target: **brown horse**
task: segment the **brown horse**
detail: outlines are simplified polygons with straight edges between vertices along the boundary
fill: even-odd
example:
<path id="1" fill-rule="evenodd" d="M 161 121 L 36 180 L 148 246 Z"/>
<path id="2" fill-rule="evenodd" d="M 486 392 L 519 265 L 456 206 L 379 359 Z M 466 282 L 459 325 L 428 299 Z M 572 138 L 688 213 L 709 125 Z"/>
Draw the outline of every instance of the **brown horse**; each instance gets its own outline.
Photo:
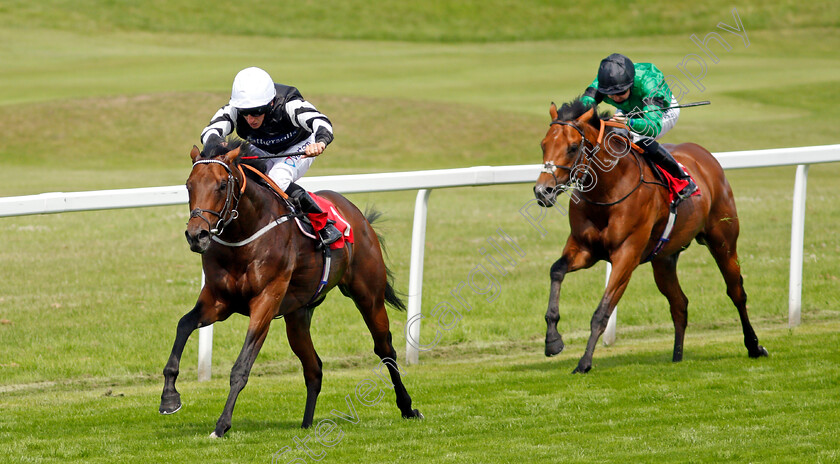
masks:
<path id="1" fill-rule="evenodd" d="M 549 110 L 552 120 L 542 144 L 544 168 L 534 188 L 536 198 L 544 206 L 553 206 L 558 194 L 572 192 L 568 214 L 571 231 L 560 259 L 551 266 L 549 303 L 545 317 L 547 325 L 545 355 L 552 356 L 562 351 L 565 346 L 557 330 L 560 288 L 566 273 L 590 267 L 601 259 L 612 263 L 612 271 L 603 296 L 591 320 L 591 331 L 585 351 L 573 373 L 585 373 L 591 369 L 594 349 L 607 324 L 609 318 L 626 288 L 633 272 L 641 264 L 650 258 L 657 287 L 668 300 L 675 329 L 673 362 L 682 361 L 688 301 L 679 284 L 676 271 L 679 254 L 694 240 L 708 248 L 725 280 L 728 295 L 738 310 L 744 335 L 744 342 L 750 357 L 767 356 L 767 351 L 760 345 L 748 318 L 745 292 L 736 250 L 739 224 L 732 191 L 720 165 L 711 153 L 698 145 L 689 143 L 665 146 L 692 174 L 703 195 L 690 197 L 681 202 L 670 239 L 654 254 L 669 218 L 669 201 L 667 188 L 657 182 L 652 170 L 629 145 L 616 129 L 602 124 L 608 114 L 597 115 L 595 107 L 586 106 L 577 99 L 562 106 L 559 112 L 553 102 Z"/>
<path id="2" fill-rule="evenodd" d="M 325 191 L 318 194 L 331 201 L 353 228 L 355 243 L 332 251 L 330 269 L 323 289 L 318 292 L 325 263 L 314 241 L 296 230 L 289 205 L 272 190 L 255 181 L 248 182 L 238 158 L 242 147 L 238 141 L 206 148 L 203 154 L 194 146 L 190 154 L 194 164 L 186 184 L 191 212 L 186 234 L 191 250 L 202 254 L 202 261 L 206 282 L 193 309 L 180 319 L 170 358 L 164 369 L 164 384 L 159 412 L 170 415 L 181 408 L 181 400 L 175 386 L 181 356 L 187 339 L 195 329 L 227 319 L 233 313 L 245 314 L 250 320 L 243 347 L 231 370 L 229 396 L 211 437 L 222 437 L 230 427 L 236 399 L 247 382 L 251 368 L 265 340 L 273 318 L 284 317 L 290 346 L 302 363 L 307 394 L 302 428 L 311 426 L 322 379 L 322 363 L 315 350 L 310 335 L 310 324 L 313 309 L 323 301 L 328 291 L 335 286 L 352 299 L 363 317 L 373 338 L 375 352 L 388 369 L 395 392 L 397 405 L 404 418 L 421 418 L 419 411 L 411 407 L 412 401 L 401 380 L 392 343 L 385 303 L 402 310 L 406 308 L 392 287 L 390 273 L 384 262 L 379 239 L 371 224 L 379 213 L 370 213 L 367 218 L 348 200 L 335 192 Z"/>

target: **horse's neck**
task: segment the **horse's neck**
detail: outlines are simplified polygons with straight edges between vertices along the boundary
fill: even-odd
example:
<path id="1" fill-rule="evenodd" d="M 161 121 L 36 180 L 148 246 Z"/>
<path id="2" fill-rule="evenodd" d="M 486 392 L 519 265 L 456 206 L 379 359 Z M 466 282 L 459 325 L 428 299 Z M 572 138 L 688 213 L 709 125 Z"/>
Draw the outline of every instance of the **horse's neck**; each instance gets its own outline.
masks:
<path id="1" fill-rule="evenodd" d="M 272 220 L 290 212 L 286 203 L 266 188 L 254 182 L 248 182 L 245 191 L 241 196 L 238 207 L 239 217 L 231 223 L 232 230 L 237 236 L 248 237 L 266 225 Z"/>
<path id="2" fill-rule="evenodd" d="M 587 193 L 587 197 L 596 201 L 607 202 L 616 200 L 631 190 L 640 179 L 639 162 L 635 153 L 631 149 L 626 152 L 614 152 L 605 141 L 597 146 L 590 155 L 590 165 L 593 169 L 597 177 L 595 183 Z"/>

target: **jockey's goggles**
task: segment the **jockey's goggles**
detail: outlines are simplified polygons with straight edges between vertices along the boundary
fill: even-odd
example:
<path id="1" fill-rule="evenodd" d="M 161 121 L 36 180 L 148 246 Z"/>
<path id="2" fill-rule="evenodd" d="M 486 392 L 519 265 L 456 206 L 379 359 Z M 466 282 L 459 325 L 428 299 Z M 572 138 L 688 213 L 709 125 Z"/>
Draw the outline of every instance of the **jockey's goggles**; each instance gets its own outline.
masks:
<path id="1" fill-rule="evenodd" d="M 249 116 L 253 117 L 257 117 L 268 113 L 271 108 L 271 104 L 258 107 L 252 108 L 239 108 L 238 111 L 243 117 Z"/>

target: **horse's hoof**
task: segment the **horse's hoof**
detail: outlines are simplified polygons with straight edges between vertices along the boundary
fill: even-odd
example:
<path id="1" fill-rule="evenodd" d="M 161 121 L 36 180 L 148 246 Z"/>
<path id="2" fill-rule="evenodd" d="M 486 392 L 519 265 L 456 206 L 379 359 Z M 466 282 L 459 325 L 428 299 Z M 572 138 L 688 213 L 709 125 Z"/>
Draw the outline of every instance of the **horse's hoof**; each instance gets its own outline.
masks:
<path id="1" fill-rule="evenodd" d="M 557 339 L 552 341 L 546 340 L 545 351 L 545 356 L 550 357 L 554 356 L 560 353 L 564 350 L 564 344 L 561 337 Z"/>
<path id="2" fill-rule="evenodd" d="M 749 353 L 749 357 L 754 358 L 764 357 L 768 357 L 769 355 L 768 351 L 762 346 L 758 345 L 756 350 L 754 351 L 750 351 Z"/>
<path id="3" fill-rule="evenodd" d="M 215 431 L 213 431 L 209 436 L 209 437 L 215 439 L 215 438 L 219 438 L 221 437 L 217 435 Z"/>
<path id="4" fill-rule="evenodd" d="M 580 373 L 584 374 L 589 372 L 591 369 L 591 365 L 589 366 L 585 366 L 585 367 L 580 364 L 572 371 L 572 374 L 576 374 Z"/>
<path id="5" fill-rule="evenodd" d="M 182 406 L 179 394 L 171 397 L 162 399 L 159 409 L 159 413 L 165 415 L 173 414 L 180 410 Z"/>
<path id="6" fill-rule="evenodd" d="M 173 414 L 177 412 L 181 409 L 182 405 L 179 403 L 176 407 L 172 408 L 164 408 L 162 405 L 159 409 L 159 413 L 163 415 L 169 415 Z"/>
<path id="7" fill-rule="evenodd" d="M 418 411 L 420 410 L 414 409 L 408 414 L 403 414 L 402 417 L 406 419 L 424 419 L 424 418 L 423 414 Z"/>

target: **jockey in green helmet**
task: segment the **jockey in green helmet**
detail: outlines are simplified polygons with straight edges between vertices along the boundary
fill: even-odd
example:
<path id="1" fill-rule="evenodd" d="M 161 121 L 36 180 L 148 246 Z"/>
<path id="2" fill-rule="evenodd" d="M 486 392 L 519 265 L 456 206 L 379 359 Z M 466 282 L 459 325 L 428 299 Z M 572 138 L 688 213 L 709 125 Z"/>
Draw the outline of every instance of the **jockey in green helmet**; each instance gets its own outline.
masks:
<path id="1" fill-rule="evenodd" d="M 614 120 L 626 124 L 632 132 L 633 141 L 644 150 L 644 155 L 674 177 L 688 181 L 688 185 L 678 195 L 685 199 L 697 190 L 697 186 L 688 174 L 683 170 L 670 153 L 656 141 L 674 127 L 679 117 L 678 103 L 664 79 L 663 73 L 651 63 L 634 63 L 624 55 L 613 53 L 601 61 L 597 77 L 587 89 L 581 99 L 584 104 L 594 105 L 603 101 L 617 108 Z"/>

